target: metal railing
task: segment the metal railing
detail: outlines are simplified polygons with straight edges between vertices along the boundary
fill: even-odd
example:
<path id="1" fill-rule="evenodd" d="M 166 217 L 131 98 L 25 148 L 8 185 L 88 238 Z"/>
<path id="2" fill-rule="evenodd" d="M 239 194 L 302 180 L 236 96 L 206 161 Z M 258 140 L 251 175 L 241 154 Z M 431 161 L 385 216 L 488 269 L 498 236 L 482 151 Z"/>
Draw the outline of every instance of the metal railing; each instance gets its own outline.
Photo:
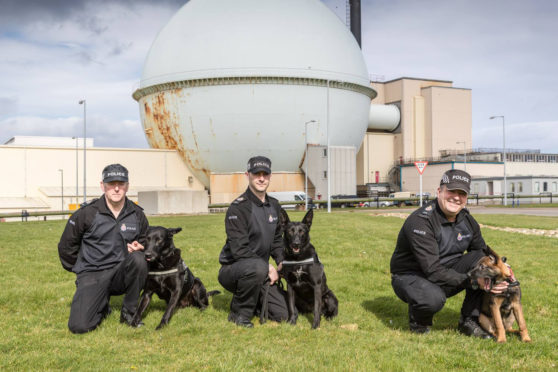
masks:
<path id="1" fill-rule="evenodd" d="M 396 202 L 403 205 L 406 202 L 416 206 L 420 201 L 420 197 L 413 197 L 409 198 L 405 197 L 394 198 L 390 197 L 370 197 L 366 198 L 332 199 L 332 204 L 339 205 L 343 204 L 353 206 L 360 206 L 364 203 L 368 203 L 368 207 L 383 208 L 382 202 Z M 29 217 L 42 217 L 46 221 L 48 216 L 70 216 L 75 210 L 53 211 L 44 211 L 30 212 L 26 210 L 21 210 L 21 212 L 5 213 L 0 213 L 0 219 L 13 218 L 21 218 L 21 221 L 27 222 Z M 554 199 L 558 194 L 554 194 L 550 192 L 540 192 L 542 193 L 530 195 L 520 195 L 513 193 L 507 193 L 508 202 L 512 207 L 520 205 L 520 199 L 538 199 L 540 204 L 552 204 Z M 468 205 L 472 204 L 479 205 L 479 200 L 500 200 L 500 204 L 504 205 L 504 195 L 486 195 L 480 196 L 477 194 L 469 194 L 468 199 Z M 208 205 L 208 210 L 218 212 L 226 210 L 230 205 L 230 203 L 217 203 Z M 294 200 L 292 201 L 284 201 L 278 203 L 281 205 L 297 205 L 304 206 L 305 200 Z M 328 200 L 313 200 L 312 203 L 316 205 L 326 205 Z M 423 204 L 435 198 L 431 196 L 423 196 Z M 547 203 L 544 199 L 548 199 Z"/>

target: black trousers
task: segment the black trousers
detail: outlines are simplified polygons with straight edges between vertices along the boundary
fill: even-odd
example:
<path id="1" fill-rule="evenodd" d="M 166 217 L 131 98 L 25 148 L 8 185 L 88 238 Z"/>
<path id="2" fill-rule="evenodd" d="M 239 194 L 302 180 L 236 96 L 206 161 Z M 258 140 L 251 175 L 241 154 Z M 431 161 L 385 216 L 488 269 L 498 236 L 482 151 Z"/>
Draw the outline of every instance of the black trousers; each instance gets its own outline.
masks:
<path id="1" fill-rule="evenodd" d="M 218 277 L 220 284 L 227 290 L 233 293 L 233 297 L 230 305 L 230 309 L 236 316 L 240 316 L 246 319 L 251 319 L 261 307 L 260 298 L 263 293 L 264 284 L 268 276 L 269 268 L 269 264 L 262 259 L 243 259 L 232 264 L 221 266 Z M 288 316 L 288 310 L 286 296 L 286 292 L 280 288 L 276 283 L 269 288 L 268 297 L 268 311 L 270 319 L 278 322 L 287 320 Z"/>
<path id="2" fill-rule="evenodd" d="M 127 255 L 126 259 L 114 267 L 106 270 L 91 272 L 84 272 L 77 275 L 76 282 L 76 291 L 72 301 L 68 326 L 72 333 L 84 333 L 95 329 L 102 321 L 108 309 L 110 296 L 124 294 L 122 311 L 133 315 L 137 308 L 139 296 L 147 277 L 147 264 L 143 251 L 136 251 Z"/>
<path id="3" fill-rule="evenodd" d="M 459 293 L 464 289 L 467 291 L 461 309 L 461 316 L 465 318 L 470 317 L 477 318 L 480 314 L 481 305 L 484 291 L 461 287 L 445 286 L 439 286 L 429 281 L 423 276 L 416 274 L 392 274 L 392 286 L 396 295 L 402 300 L 409 304 L 409 320 L 424 326 L 431 326 L 434 314 L 442 309 L 447 299 Z M 456 260 L 445 265 L 446 267 L 451 268 L 460 273 L 466 273 L 472 269 L 485 254 L 480 250 L 476 250 L 468 253 Z"/>

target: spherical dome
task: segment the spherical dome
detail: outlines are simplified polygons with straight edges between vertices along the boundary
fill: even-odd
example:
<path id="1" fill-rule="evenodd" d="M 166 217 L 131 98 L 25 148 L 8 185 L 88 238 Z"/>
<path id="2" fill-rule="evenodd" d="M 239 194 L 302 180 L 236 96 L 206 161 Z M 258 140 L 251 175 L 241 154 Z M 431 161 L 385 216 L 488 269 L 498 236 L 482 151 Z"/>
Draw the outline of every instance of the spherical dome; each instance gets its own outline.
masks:
<path id="1" fill-rule="evenodd" d="M 347 27 L 323 4 L 317 0 L 191 0 L 179 10 L 160 32 L 150 50 L 142 74 L 141 87 L 174 81 L 205 78 L 247 76 L 283 76 L 316 78 L 345 81 L 369 86 L 368 72 L 358 45 Z"/>
<path id="2" fill-rule="evenodd" d="M 273 171 L 298 171 L 304 155 L 306 128 L 310 143 L 326 144 L 328 131 L 331 145 L 359 147 L 367 127 L 370 101 L 376 94 L 370 86 L 367 69 L 358 45 L 345 25 L 319 0 L 192 0 L 183 6 L 161 31 L 151 47 L 144 66 L 140 87 L 133 96 L 139 102 L 141 118 L 149 144 L 155 148 L 176 148 L 194 174 L 208 187 L 211 172 L 219 173 L 243 171 L 248 157 L 264 154 L 273 160 Z"/>

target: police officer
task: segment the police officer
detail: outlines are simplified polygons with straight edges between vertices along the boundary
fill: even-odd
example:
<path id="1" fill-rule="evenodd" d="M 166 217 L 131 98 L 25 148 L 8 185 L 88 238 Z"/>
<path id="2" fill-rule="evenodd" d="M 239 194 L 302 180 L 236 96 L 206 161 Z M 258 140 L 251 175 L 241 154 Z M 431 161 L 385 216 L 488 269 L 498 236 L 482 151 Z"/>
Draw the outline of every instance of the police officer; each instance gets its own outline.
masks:
<path id="1" fill-rule="evenodd" d="M 485 254 L 483 250 L 486 245 L 478 224 L 465 208 L 472 178 L 467 172 L 453 169 L 443 174 L 437 193 L 437 198 L 414 212 L 408 217 L 400 231 L 395 250 L 391 259 L 392 286 L 396 295 L 408 305 L 410 331 L 417 333 L 428 333 L 435 313 L 441 310 L 447 298 L 455 295 L 465 289 L 466 293 L 461 310 L 461 315 L 458 325 L 459 331 L 465 335 L 486 338 L 493 337 L 480 327 L 478 320 L 483 297 L 482 283 L 472 282 L 468 274 Z M 501 293 L 507 286 L 507 282 L 492 288 L 492 293 Z"/>
<path id="2" fill-rule="evenodd" d="M 278 321 L 287 320 L 288 314 L 285 293 L 277 284 L 279 278 L 278 274 L 283 260 L 283 244 L 281 227 L 279 221 L 281 207 L 276 199 L 269 197 L 266 193 L 271 177 L 271 162 L 268 158 L 261 156 L 255 156 L 248 161 L 246 176 L 248 181 L 248 187 L 244 193 L 231 203 L 226 214 L 225 223 L 227 238 L 219 258 L 221 266 L 218 277 L 219 281 L 224 288 L 233 293 L 228 320 L 242 326 L 250 328 L 254 326 L 251 319 L 261 307 L 261 300 L 263 298 L 264 282 L 269 279 L 270 284 L 268 295 L 269 316 L 271 320 Z M 278 269 L 268 262 L 271 255 L 275 261 Z"/>
<path id="3" fill-rule="evenodd" d="M 137 306 L 138 298 L 147 276 L 147 265 L 143 251 L 144 238 L 148 227 L 148 223 L 142 209 L 126 197 L 129 185 L 128 178 L 128 170 L 120 164 L 112 164 L 105 167 L 102 173 L 101 188 L 104 194 L 78 210 L 69 219 L 58 246 L 60 260 L 64 269 L 76 273 L 76 290 L 71 306 L 68 327 L 72 333 L 84 333 L 95 329 L 110 312 L 109 301 L 111 295 L 125 294 L 121 312 L 120 322 L 130 325 Z"/>

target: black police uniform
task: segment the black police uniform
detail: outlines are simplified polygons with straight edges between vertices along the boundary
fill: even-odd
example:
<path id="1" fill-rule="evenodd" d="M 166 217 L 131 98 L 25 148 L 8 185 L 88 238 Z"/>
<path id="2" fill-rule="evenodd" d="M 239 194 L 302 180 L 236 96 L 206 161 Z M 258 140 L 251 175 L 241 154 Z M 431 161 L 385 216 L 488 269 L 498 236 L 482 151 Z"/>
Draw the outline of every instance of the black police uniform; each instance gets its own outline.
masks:
<path id="1" fill-rule="evenodd" d="M 281 227 L 279 221 L 280 212 L 281 208 L 277 200 L 267 195 L 264 203 L 248 189 L 242 195 L 232 202 L 226 214 L 225 221 L 227 240 L 220 254 L 219 261 L 221 266 L 218 277 L 219 282 L 224 288 L 233 293 L 233 297 L 230 305 L 231 315 L 249 321 L 255 314 L 262 289 L 269 272 L 269 257 L 273 257 L 277 264 L 283 261 L 284 253 Z M 276 284 L 270 287 L 268 296 L 269 318 L 276 321 L 286 320 L 289 316 L 284 291 Z"/>
<path id="2" fill-rule="evenodd" d="M 438 204 L 438 199 L 434 200 L 414 212 L 408 217 L 400 231 L 396 247 L 391 259 L 392 286 L 397 296 L 409 305 L 409 320 L 421 326 L 430 326 L 435 313 L 441 310 L 445 303 L 446 299 L 466 289 L 466 294 L 461 311 L 462 319 L 479 317 L 483 291 L 472 289 L 471 282 L 467 274 L 484 255 L 485 243 L 478 224 L 465 208 L 458 213 L 455 222 L 448 221 Z"/>
<path id="3" fill-rule="evenodd" d="M 143 251 L 128 252 L 126 244 L 136 241 L 143 245 L 148 223 L 142 209 L 127 198 L 123 208 L 116 219 L 106 204 L 104 196 L 79 209 L 69 219 L 58 246 L 60 260 L 64 269 L 76 273 L 76 291 L 72 302 L 68 324 L 70 331 L 74 333 L 83 333 L 93 330 L 99 325 L 109 309 L 109 300 L 111 295 L 120 295 L 125 293 L 122 310 L 123 315 L 135 314 L 139 296 L 147 276 L 147 265 Z"/>

